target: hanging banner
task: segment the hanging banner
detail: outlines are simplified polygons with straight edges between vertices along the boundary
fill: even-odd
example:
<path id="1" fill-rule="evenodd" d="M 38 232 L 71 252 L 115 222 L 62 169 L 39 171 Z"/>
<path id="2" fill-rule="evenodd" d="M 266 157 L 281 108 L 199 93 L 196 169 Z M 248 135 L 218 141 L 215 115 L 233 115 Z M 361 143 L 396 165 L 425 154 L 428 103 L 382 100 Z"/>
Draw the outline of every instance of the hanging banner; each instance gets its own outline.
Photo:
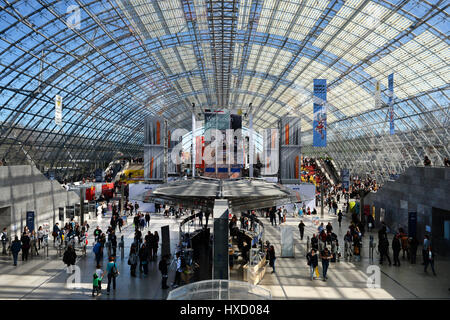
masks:
<path id="1" fill-rule="evenodd" d="M 55 98 L 55 124 L 61 126 L 62 124 L 62 98 L 60 95 L 56 95 Z"/>
<path id="2" fill-rule="evenodd" d="M 348 191 L 349 189 L 350 180 L 349 169 L 344 168 L 341 170 L 341 174 L 342 186 L 344 189 Z"/>
<path id="3" fill-rule="evenodd" d="M 381 96 L 380 81 L 376 81 L 375 90 L 375 108 L 379 109 L 382 105 L 381 100 Z"/>
<path id="4" fill-rule="evenodd" d="M 313 134 L 313 147 L 326 147 L 326 108 L 327 90 L 326 79 L 314 79 L 314 84 L 313 88 L 314 96 L 314 103 Z"/>
<path id="5" fill-rule="evenodd" d="M 389 93 L 388 91 L 389 98 L 388 102 L 389 108 L 390 130 L 390 135 L 392 135 L 395 133 L 394 126 L 394 110 L 393 105 L 394 85 L 394 81 L 393 79 L 394 75 L 393 73 L 388 76 L 388 85 Z"/>

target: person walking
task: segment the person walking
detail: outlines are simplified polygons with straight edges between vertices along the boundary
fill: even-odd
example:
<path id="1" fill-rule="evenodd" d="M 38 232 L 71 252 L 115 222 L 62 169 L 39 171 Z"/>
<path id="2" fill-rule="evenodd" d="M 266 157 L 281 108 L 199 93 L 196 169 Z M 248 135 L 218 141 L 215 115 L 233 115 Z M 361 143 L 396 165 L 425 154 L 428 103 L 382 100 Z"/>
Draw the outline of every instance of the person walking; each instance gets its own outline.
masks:
<path id="1" fill-rule="evenodd" d="M 7 232 L 7 228 L 5 227 L 0 235 L 0 240 L 2 244 L 2 253 L 3 255 L 7 255 L 7 251 L 6 250 L 8 239 Z"/>
<path id="2" fill-rule="evenodd" d="M 101 252 L 101 243 L 98 241 L 97 241 L 94 246 L 93 249 L 94 255 L 95 253 L 96 264 L 99 265 L 102 257 Z"/>
<path id="3" fill-rule="evenodd" d="M 384 256 L 386 256 L 387 259 L 389 263 L 389 266 L 391 266 L 391 262 L 388 251 L 389 249 L 389 243 L 387 237 L 387 236 L 383 237 L 379 240 L 379 242 L 378 248 L 380 255 L 380 260 L 379 264 L 382 265 Z"/>
<path id="4" fill-rule="evenodd" d="M 19 236 L 15 236 L 15 238 L 11 245 L 11 251 L 13 256 L 14 266 L 17 266 L 18 255 L 20 251 L 22 248 L 22 244 L 18 237 Z"/>
<path id="5" fill-rule="evenodd" d="M 302 220 L 301 220 L 298 226 L 300 234 L 300 239 L 303 240 L 304 233 L 305 227 L 305 225 Z"/>
<path id="6" fill-rule="evenodd" d="M 424 238 L 425 238 L 423 244 L 422 253 L 423 257 L 423 261 L 422 265 L 425 265 L 428 259 L 427 256 L 428 251 L 430 246 L 431 246 L 431 242 L 428 235 L 425 235 Z"/>
<path id="7" fill-rule="evenodd" d="M 106 268 L 108 281 L 107 290 L 107 295 L 111 294 L 110 293 L 111 282 L 112 282 L 114 292 L 116 289 L 116 279 L 120 273 L 115 262 L 115 258 L 111 256 L 110 258 L 109 256 L 109 261 Z"/>
<path id="8" fill-rule="evenodd" d="M 55 223 L 55 226 L 54 224 L 52 233 L 54 245 L 55 247 L 56 240 L 60 232 L 59 223 Z"/>
<path id="9" fill-rule="evenodd" d="M 24 232 L 21 238 L 22 247 L 21 245 L 22 251 L 22 261 L 27 261 L 28 259 L 28 255 L 30 247 L 30 238 L 27 233 L 28 232 Z"/>
<path id="10" fill-rule="evenodd" d="M 116 256 L 117 244 L 117 235 L 116 237 L 115 232 L 114 230 L 109 234 L 108 238 L 109 238 L 108 240 L 111 246 L 112 254 L 110 254 L 114 257 Z"/>
<path id="11" fill-rule="evenodd" d="M 119 229 L 119 232 L 122 233 L 121 231 L 123 227 L 123 220 L 122 216 L 119 216 L 117 224 Z"/>
<path id="12" fill-rule="evenodd" d="M 38 250 L 42 249 L 41 248 L 41 243 L 43 243 L 43 239 L 45 234 L 45 232 L 42 227 L 43 226 L 39 226 L 37 233 L 38 243 Z"/>
<path id="13" fill-rule="evenodd" d="M 96 269 L 93 275 L 93 287 L 92 296 L 94 297 L 95 292 L 97 296 L 100 294 L 101 294 L 101 283 L 103 276 L 103 270 L 101 269 L 101 265 L 97 264 Z"/>
<path id="14" fill-rule="evenodd" d="M 161 288 L 164 289 L 168 289 L 169 287 L 168 285 L 167 287 L 168 271 L 168 266 L 169 264 L 167 260 L 167 256 L 165 255 L 164 255 L 159 263 L 158 267 L 161 273 L 162 278 L 161 283 Z"/>
<path id="15" fill-rule="evenodd" d="M 129 258 L 128 261 L 128 265 L 130 265 L 130 273 L 132 277 L 136 277 L 136 270 L 138 258 L 136 251 L 136 245 L 133 243 L 130 248 Z"/>
<path id="16" fill-rule="evenodd" d="M 276 259 L 275 250 L 273 245 L 271 245 L 268 251 L 269 259 L 269 265 L 273 268 L 272 273 L 274 273 L 276 272 L 275 267 L 275 263 Z"/>
<path id="17" fill-rule="evenodd" d="M 320 257 L 322 261 L 323 279 L 323 281 L 326 281 L 328 279 L 327 276 L 327 272 L 331 258 L 332 258 L 332 256 L 327 247 L 324 247 L 323 251 L 320 253 Z"/>
<path id="18" fill-rule="evenodd" d="M 396 235 L 395 235 L 392 241 L 393 258 L 394 262 L 393 266 L 400 266 L 400 263 L 399 256 L 401 249 L 401 242 L 400 244 L 399 234 L 398 234 Z"/>
<path id="19" fill-rule="evenodd" d="M 341 226 L 341 224 L 343 215 L 341 210 L 339 210 L 338 217 L 339 229 Z"/>
<path id="20" fill-rule="evenodd" d="M 434 276 L 437 276 L 434 266 L 434 260 L 435 256 L 433 251 L 431 245 L 429 245 L 426 251 L 424 271 L 426 274 L 428 266 L 429 265 L 431 265 L 431 268 Z"/>
<path id="21" fill-rule="evenodd" d="M 318 265 L 318 257 L 316 253 L 316 251 L 313 247 L 310 252 L 308 252 L 306 256 L 307 260 L 307 264 L 310 268 L 310 276 L 311 280 L 314 280 L 314 274 Z"/>

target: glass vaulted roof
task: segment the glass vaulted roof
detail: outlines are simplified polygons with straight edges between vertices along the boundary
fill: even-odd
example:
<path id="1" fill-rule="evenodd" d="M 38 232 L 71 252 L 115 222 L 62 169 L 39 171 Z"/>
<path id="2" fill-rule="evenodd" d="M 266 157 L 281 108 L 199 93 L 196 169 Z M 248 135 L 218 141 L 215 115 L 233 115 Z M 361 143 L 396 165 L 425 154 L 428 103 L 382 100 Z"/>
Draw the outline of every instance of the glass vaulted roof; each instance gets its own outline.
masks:
<path id="1" fill-rule="evenodd" d="M 255 128 L 274 128 L 280 116 L 293 115 L 301 117 L 305 155 L 330 155 L 339 166 L 348 167 L 356 173 L 372 171 L 382 180 L 389 172 L 399 173 L 407 166 L 421 163 L 426 153 L 435 164 L 442 164 L 443 158 L 449 156 L 449 86 L 450 72 L 449 21 L 449 2 L 442 0 L 224 0 L 78 0 L 64 1 L 42 0 L 0 0 L 0 156 L 15 163 L 30 159 L 42 168 L 57 168 L 109 160 L 118 152 L 139 157 L 143 149 L 143 118 L 148 115 L 160 115 L 167 119 L 169 126 L 189 129 L 193 102 L 197 114 L 207 108 L 247 109 L 252 102 Z M 312 148 L 312 83 L 315 78 L 328 79 L 328 148 Z M 389 135 L 387 77 L 394 72 L 394 102 L 396 135 Z M 63 97 L 62 126 L 54 124 L 55 94 Z M 381 81 L 381 97 L 384 103 L 376 106 L 374 95 L 376 80 Z"/>

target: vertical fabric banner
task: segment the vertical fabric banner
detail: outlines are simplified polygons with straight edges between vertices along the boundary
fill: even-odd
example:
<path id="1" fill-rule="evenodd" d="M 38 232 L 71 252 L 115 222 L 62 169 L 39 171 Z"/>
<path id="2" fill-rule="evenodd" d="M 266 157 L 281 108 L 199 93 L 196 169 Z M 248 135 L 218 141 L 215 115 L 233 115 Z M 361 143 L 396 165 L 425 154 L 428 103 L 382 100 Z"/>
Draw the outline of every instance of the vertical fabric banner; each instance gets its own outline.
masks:
<path id="1" fill-rule="evenodd" d="M 380 81 L 376 81 L 375 90 L 375 108 L 379 109 L 382 105 L 381 100 L 381 96 Z"/>
<path id="2" fill-rule="evenodd" d="M 326 147 L 326 108 L 327 90 L 326 79 L 314 79 L 313 89 L 314 95 L 314 103 L 313 134 L 313 147 Z"/>
<path id="3" fill-rule="evenodd" d="M 393 79 L 394 75 L 393 73 L 388 76 L 389 102 L 388 100 L 389 109 L 390 129 L 390 135 L 394 135 L 395 132 L 394 127 L 394 110 L 393 105 L 394 85 L 394 81 Z"/>
<path id="4" fill-rule="evenodd" d="M 62 98 L 60 95 L 56 95 L 55 98 L 55 124 L 61 126 L 62 124 Z"/>

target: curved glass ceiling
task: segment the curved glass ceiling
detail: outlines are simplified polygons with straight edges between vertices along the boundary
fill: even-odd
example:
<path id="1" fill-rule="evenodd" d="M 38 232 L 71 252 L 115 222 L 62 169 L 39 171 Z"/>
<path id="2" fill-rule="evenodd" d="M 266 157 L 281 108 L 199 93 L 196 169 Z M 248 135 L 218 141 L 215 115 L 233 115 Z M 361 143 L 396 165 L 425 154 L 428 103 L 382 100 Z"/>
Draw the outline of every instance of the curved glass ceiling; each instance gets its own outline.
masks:
<path id="1" fill-rule="evenodd" d="M 108 161 L 119 151 L 126 155 L 140 156 L 143 149 L 143 117 L 154 114 L 164 116 L 172 127 L 189 128 L 193 102 L 197 114 L 208 108 L 247 109 L 252 102 L 255 128 L 275 127 L 279 117 L 289 114 L 301 117 L 305 155 L 329 154 L 339 166 L 346 166 L 362 172 L 373 171 L 380 173 L 387 170 L 400 172 L 407 166 L 421 163 L 424 154 L 428 154 L 434 163 L 441 164 L 444 157 L 449 157 L 449 95 L 450 63 L 448 1 L 366 0 L 237 0 L 233 1 L 187 0 L 106 0 L 100 1 L 0 0 L 0 156 L 16 163 L 31 158 L 41 169 L 63 167 L 95 161 Z M 312 148 L 312 83 L 315 78 L 328 79 L 328 148 Z M 395 136 L 390 136 L 387 114 L 387 76 L 394 72 Z M 63 126 L 57 126 L 54 120 L 55 94 L 63 97 Z M 374 90 L 377 79 L 381 82 L 383 106 L 375 107 Z M 372 152 L 375 159 L 361 159 Z"/>

